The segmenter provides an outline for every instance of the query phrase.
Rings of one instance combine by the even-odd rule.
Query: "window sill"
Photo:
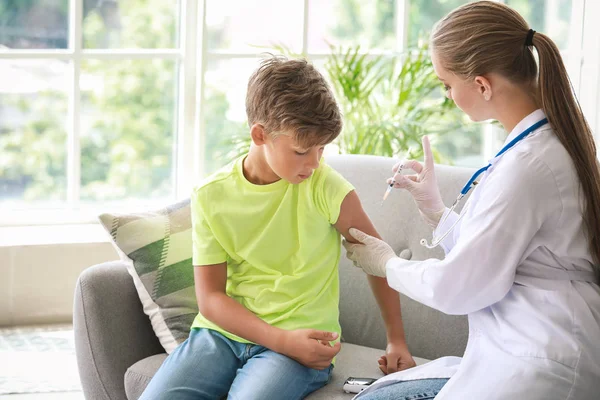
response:
[[[85,243],[103,243],[110,242],[109,236],[99,223],[93,224],[54,225],[38,226],[34,226],[0,227],[0,247],[64,244]]]

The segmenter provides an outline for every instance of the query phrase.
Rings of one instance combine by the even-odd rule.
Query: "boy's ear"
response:
[[[267,136],[268,135],[265,130],[262,124],[255,124],[251,126],[250,132],[251,138],[254,144],[258,146],[260,146],[266,144]]]

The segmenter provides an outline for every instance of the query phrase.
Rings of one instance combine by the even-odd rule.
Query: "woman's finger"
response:
[[[347,251],[346,256],[349,260],[354,261],[355,261],[356,257],[355,257],[353,252]]]
[[[419,182],[418,176],[414,175],[403,175],[403,178],[411,181],[417,183]],[[386,182],[387,182],[388,185],[393,183],[394,181],[394,188],[401,188],[401,186],[397,184],[397,182],[392,178],[388,178]]]
[[[345,239],[343,239],[342,242],[342,244],[348,253],[352,253],[358,249],[364,246],[364,244],[360,243],[354,243],[350,242]]]
[[[399,176],[397,180],[395,180],[394,187],[397,188],[401,188],[406,189],[410,191],[415,188],[418,182],[417,181],[407,177],[408,176]]]
[[[432,170],[434,166],[434,162],[432,153],[428,136],[423,136],[422,140],[424,155],[424,162],[426,167]]]
[[[392,171],[394,173],[396,173],[401,166],[403,170],[404,168],[404,162],[406,161],[402,161],[398,163],[397,163],[393,166]]]
[[[404,169],[410,169],[414,171],[418,174],[420,174],[424,168],[422,164],[418,161],[414,160],[406,160],[408,161],[404,161],[403,166],[404,164]]]

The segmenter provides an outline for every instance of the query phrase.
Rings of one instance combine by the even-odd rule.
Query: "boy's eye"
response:
[[[306,155],[310,152],[310,148],[309,150],[303,151],[296,150],[294,151],[296,155],[303,156],[301,155]],[[323,152],[324,150],[324,146],[323,146],[319,148],[319,152]]]

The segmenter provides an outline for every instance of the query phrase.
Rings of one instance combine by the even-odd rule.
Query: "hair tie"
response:
[[[525,42],[525,46],[533,46],[533,37],[536,32],[535,30],[531,29],[530,29],[527,35]]]

